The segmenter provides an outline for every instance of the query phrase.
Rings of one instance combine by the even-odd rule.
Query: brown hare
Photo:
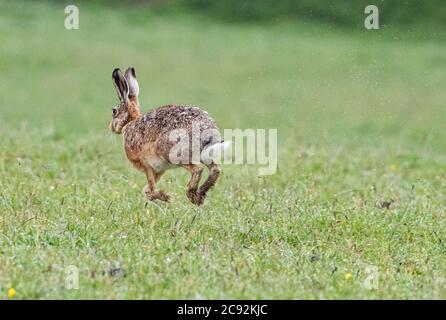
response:
[[[207,193],[215,184],[220,174],[220,169],[215,160],[215,154],[228,147],[231,142],[223,142],[214,120],[204,111],[197,107],[178,105],[168,105],[159,107],[142,115],[138,99],[139,89],[134,67],[130,67],[126,71],[124,76],[118,67],[112,72],[112,78],[120,101],[119,105],[112,109],[113,114],[110,126],[111,131],[118,134],[123,133],[125,154],[136,169],[144,172],[147,178],[147,185],[144,189],[144,193],[149,200],[169,201],[169,197],[164,191],[156,189],[155,184],[167,169],[181,167],[187,169],[192,175],[187,187],[187,196],[193,204],[202,205]],[[199,162],[206,165],[209,170],[209,175],[203,184],[199,186],[203,170]],[[198,133],[199,138],[194,151],[193,136]],[[187,139],[179,143],[181,133],[185,133]]]

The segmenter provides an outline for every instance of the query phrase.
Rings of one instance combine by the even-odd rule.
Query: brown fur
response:
[[[169,139],[172,130],[183,129],[191,137],[193,123],[198,124],[200,133],[204,131],[211,132],[208,136],[202,137],[199,142],[199,148],[200,152],[205,148],[221,141],[217,126],[212,118],[204,111],[197,107],[180,105],[168,105],[160,107],[141,115],[137,94],[140,89],[132,88],[132,84],[137,84],[134,69],[129,68],[126,73],[125,80],[121,77],[120,70],[116,69],[113,74],[118,93],[122,101],[116,109],[109,128],[116,133],[123,133],[124,139],[124,148],[127,157],[134,167],[146,174],[148,183],[144,190],[148,199],[152,201],[157,200],[168,201],[169,197],[163,190],[156,190],[156,183],[167,169],[173,167],[183,167],[191,173],[191,178],[187,186],[187,196],[191,202],[198,205],[202,204],[207,193],[215,184],[219,176],[220,172],[218,165],[212,162],[205,165],[209,168],[209,175],[205,182],[200,186],[199,185],[203,170],[199,165],[191,162],[176,164],[169,161],[169,152],[176,142]],[[192,141],[189,146],[191,161],[192,155]],[[125,88],[130,84],[130,88]]]

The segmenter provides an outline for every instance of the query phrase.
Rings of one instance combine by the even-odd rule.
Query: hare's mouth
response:
[[[118,132],[117,131],[113,122],[114,121],[110,122],[109,129],[114,133],[120,133]]]

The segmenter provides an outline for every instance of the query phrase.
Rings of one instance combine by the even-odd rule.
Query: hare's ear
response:
[[[129,95],[131,96],[138,97],[139,93],[139,85],[137,80],[136,79],[136,74],[135,69],[134,67],[130,67],[126,70],[125,75],[125,77],[129,85]]]
[[[119,68],[115,68],[112,74],[112,78],[118,94],[119,99],[124,102],[128,102],[129,100],[128,96],[129,94],[129,86],[126,79]]]

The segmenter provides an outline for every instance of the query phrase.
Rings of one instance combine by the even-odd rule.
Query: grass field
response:
[[[385,36],[385,30],[366,32],[347,32],[305,22],[257,25],[227,24],[188,14],[160,16],[137,8],[100,8],[86,5],[80,6],[80,30],[65,31],[63,4],[0,1],[0,98],[0,298],[7,299],[7,289],[15,288],[15,298],[109,298],[210,298],[285,299],[446,298],[446,112],[446,43]],[[190,174],[183,170],[169,171],[158,184],[172,196],[171,204],[146,203],[142,190],[146,182],[144,175],[134,170],[123,155],[122,138],[108,131],[112,107],[117,100],[110,76],[113,68],[135,65],[141,90],[140,101],[145,111],[166,103],[183,103],[202,106],[215,118],[221,128],[277,128],[279,144],[278,173],[259,178],[256,166],[223,166],[223,175],[201,208],[189,204],[184,190]],[[66,268],[71,265],[78,267],[80,279],[78,291],[65,288]],[[379,285],[371,289],[365,285],[370,265],[378,268]]]

